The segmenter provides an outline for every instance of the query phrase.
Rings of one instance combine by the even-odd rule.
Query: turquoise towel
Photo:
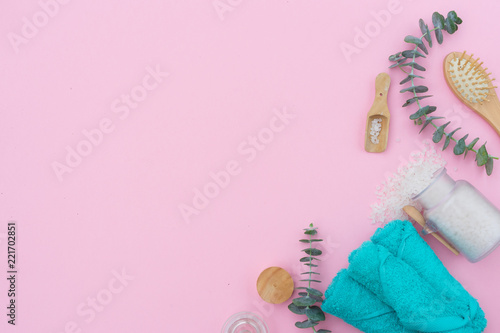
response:
[[[460,299],[469,300],[470,306],[477,309],[476,314],[472,320],[474,332],[481,332],[486,326],[486,318],[476,299],[472,298],[469,294],[462,286],[448,271],[441,262],[434,252],[421,237],[411,223],[407,221],[393,221],[383,228],[379,228],[371,238],[373,243],[384,246],[392,254],[399,257],[414,269],[419,275],[436,289],[440,291],[439,299],[435,300],[433,304],[438,305],[440,300],[442,306],[450,299]],[[404,247],[399,245],[404,243]]]
[[[383,229],[378,229],[371,241],[365,243],[358,249],[352,252],[349,258],[350,265],[347,270],[341,270],[327,290],[322,308],[326,312],[336,315],[352,325],[366,332],[428,332],[471,333],[482,332],[486,326],[486,319],[478,304],[449,273],[425,242],[421,238],[409,222],[393,221]],[[349,294],[357,296],[349,298]],[[390,309],[395,312],[391,316]],[[351,280],[357,280],[357,284]]]
[[[411,333],[400,324],[395,311],[390,307],[379,299],[376,295],[369,291],[356,281],[350,277],[346,270],[342,269],[336,276],[331,285],[325,293],[325,300],[322,306],[323,310],[343,319],[347,323],[365,332],[376,333],[386,333],[390,332],[399,333]]]

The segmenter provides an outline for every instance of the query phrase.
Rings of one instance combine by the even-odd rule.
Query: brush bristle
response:
[[[482,103],[490,100],[487,97],[495,94],[494,88],[491,83],[492,80],[488,76],[492,73],[486,73],[487,68],[482,68],[481,66],[483,62],[478,63],[480,58],[474,59],[472,53],[469,57],[465,51],[459,56],[454,58],[448,62],[448,74],[455,86],[455,90],[462,95],[462,97],[472,103]]]

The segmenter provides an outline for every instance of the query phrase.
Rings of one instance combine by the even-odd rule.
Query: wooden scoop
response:
[[[419,224],[427,231],[432,234],[435,238],[448,248],[451,251],[456,255],[459,255],[459,251],[458,251],[453,247],[444,239],[439,235],[434,232],[429,232],[429,228],[427,226],[424,218],[420,212],[414,207],[410,205],[408,205],[402,208],[405,212],[407,214]]]
[[[385,151],[387,146],[388,135],[390,116],[389,110],[387,104],[387,96],[390,84],[390,76],[386,73],[381,73],[377,75],[375,83],[375,90],[376,92],[374,101],[370,110],[368,113],[365,134],[365,151],[370,152],[379,153]],[[372,142],[372,135],[370,134],[372,127],[372,122],[376,119],[380,119],[381,129],[377,136],[378,142]]]

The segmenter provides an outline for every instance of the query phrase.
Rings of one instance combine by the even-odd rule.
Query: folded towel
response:
[[[322,307],[324,311],[337,316],[354,326],[366,332],[426,332],[471,333],[482,332],[487,324],[484,314],[477,303],[450,274],[409,222],[395,221],[376,232],[371,241],[363,243],[361,247],[351,253],[349,260],[350,264],[348,270],[341,270],[331,284],[325,294],[325,300]]]
[[[469,300],[471,308],[477,309],[475,315],[471,321],[475,332],[481,332],[486,326],[487,322],[483,310],[480,308],[478,303],[448,271],[434,252],[420,236],[411,223],[407,221],[393,221],[383,228],[379,228],[371,238],[371,242],[385,247],[391,254],[400,258],[409,265],[425,280],[436,289],[440,291],[439,298],[433,301],[434,306],[443,306],[453,299],[458,299]]]
[[[386,333],[390,332],[399,333],[411,333],[400,324],[395,311],[390,307],[379,299],[376,295],[369,291],[356,281],[350,277],[346,270],[342,269],[336,276],[330,286],[325,293],[325,299],[322,305],[322,309],[327,312],[342,319],[349,324],[365,332],[376,333]]]

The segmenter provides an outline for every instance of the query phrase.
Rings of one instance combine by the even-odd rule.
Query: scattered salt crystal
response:
[[[386,181],[381,184],[377,189],[375,193],[378,202],[371,205],[371,216],[372,223],[376,223],[385,224],[396,219],[408,219],[408,216],[403,212],[402,208],[406,205],[412,205],[421,210],[422,206],[411,199],[424,190],[429,184],[435,172],[439,169],[445,166],[446,163],[434,148],[429,140],[424,140],[424,146],[421,151],[412,152],[408,163],[398,167],[397,172],[386,176]]]

